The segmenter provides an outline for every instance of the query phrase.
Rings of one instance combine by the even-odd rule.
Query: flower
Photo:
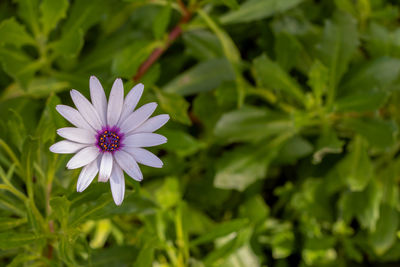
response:
[[[144,87],[142,83],[134,86],[124,100],[124,90],[122,80],[116,79],[111,90],[108,103],[102,86],[96,76],[90,76],[90,86],[91,103],[79,91],[71,90],[71,97],[77,109],[64,105],[57,105],[56,110],[75,127],[66,127],[57,130],[58,135],[66,139],[51,145],[50,151],[63,154],[76,153],[66,164],[68,169],[76,169],[82,167],[77,183],[77,192],[83,192],[98,174],[98,181],[103,182],[110,180],[111,192],[116,205],[121,205],[124,197],[125,189],[124,171],[135,180],[140,181],[144,178],[137,163],[158,168],[163,167],[163,163],[157,156],[141,147],[149,147],[166,143],[167,139],[161,135],[153,133],[169,120],[169,115],[165,114],[159,115],[149,118],[158,105],[153,102],[144,105],[134,111],[143,92]]]

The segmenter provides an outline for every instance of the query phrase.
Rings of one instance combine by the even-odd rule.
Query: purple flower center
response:
[[[121,134],[118,127],[114,127],[110,129],[111,128],[107,127],[98,132],[97,137],[97,145],[102,152],[114,152],[118,150],[122,147],[122,142],[123,136],[122,132]]]

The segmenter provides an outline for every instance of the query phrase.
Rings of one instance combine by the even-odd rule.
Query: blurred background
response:
[[[399,211],[400,147],[398,132],[400,119],[400,3],[396,0],[47,0],[1,0],[0,9],[0,266],[217,266],[227,267],[278,266],[400,266]],[[73,105],[68,92],[74,87],[88,97],[90,75],[98,76],[108,96],[114,78],[123,77],[126,93],[140,81],[146,86],[140,104],[155,100],[159,105],[155,113],[168,113],[172,119],[158,132],[168,137],[168,143],[151,150],[165,162],[162,169],[142,167],[145,179],[140,184],[127,176],[125,200],[121,206],[115,206],[108,183],[93,182],[82,194],[75,191],[79,170],[66,170],[65,165],[71,156],[51,154],[48,147],[59,139],[55,129],[69,125],[54,109],[57,104]]]

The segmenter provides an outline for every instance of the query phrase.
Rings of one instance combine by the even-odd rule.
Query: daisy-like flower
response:
[[[50,147],[50,151],[63,154],[76,153],[67,164],[67,169],[76,169],[82,167],[77,183],[77,192],[83,192],[98,174],[98,181],[103,182],[110,181],[112,195],[116,205],[120,205],[124,198],[125,188],[124,171],[135,180],[140,181],[144,178],[137,163],[153,167],[160,168],[164,165],[159,158],[142,147],[150,147],[166,143],[167,139],[161,135],[153,133],[169,120],[169,115],[163,114],[149,118],[158,105],[153,102],[144,105],[134,111],[143,92],[144,86],[140,84],[134,86],[124,100],[124,91],[122,79],[116,79],[111,90],[108,103],[101,84],[95,76],[90,76],[90,86],[91,103],[79,91],[71,90],[71,97],[77,109],[64,105],[57,105],[56,110],[75,127],[58,128],[57,133],[66,140],[56,143]]]

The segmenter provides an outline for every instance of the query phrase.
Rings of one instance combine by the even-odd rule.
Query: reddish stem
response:
[[[139,68],[133,79],[134,82],[138,82],[148,70],[158,59],[170,46],[182,33],[182,28],[180,27],[184,24],[188,23],[191,17],[191,13],[190,12],[186,7],[181,0],[179,0],[178,3],[180,6],[184,14],[182,18],[178,24],[172,29],[168,36],[168,38],[164,46],[163,47],[154,49],[152,53],[147,59]]]

